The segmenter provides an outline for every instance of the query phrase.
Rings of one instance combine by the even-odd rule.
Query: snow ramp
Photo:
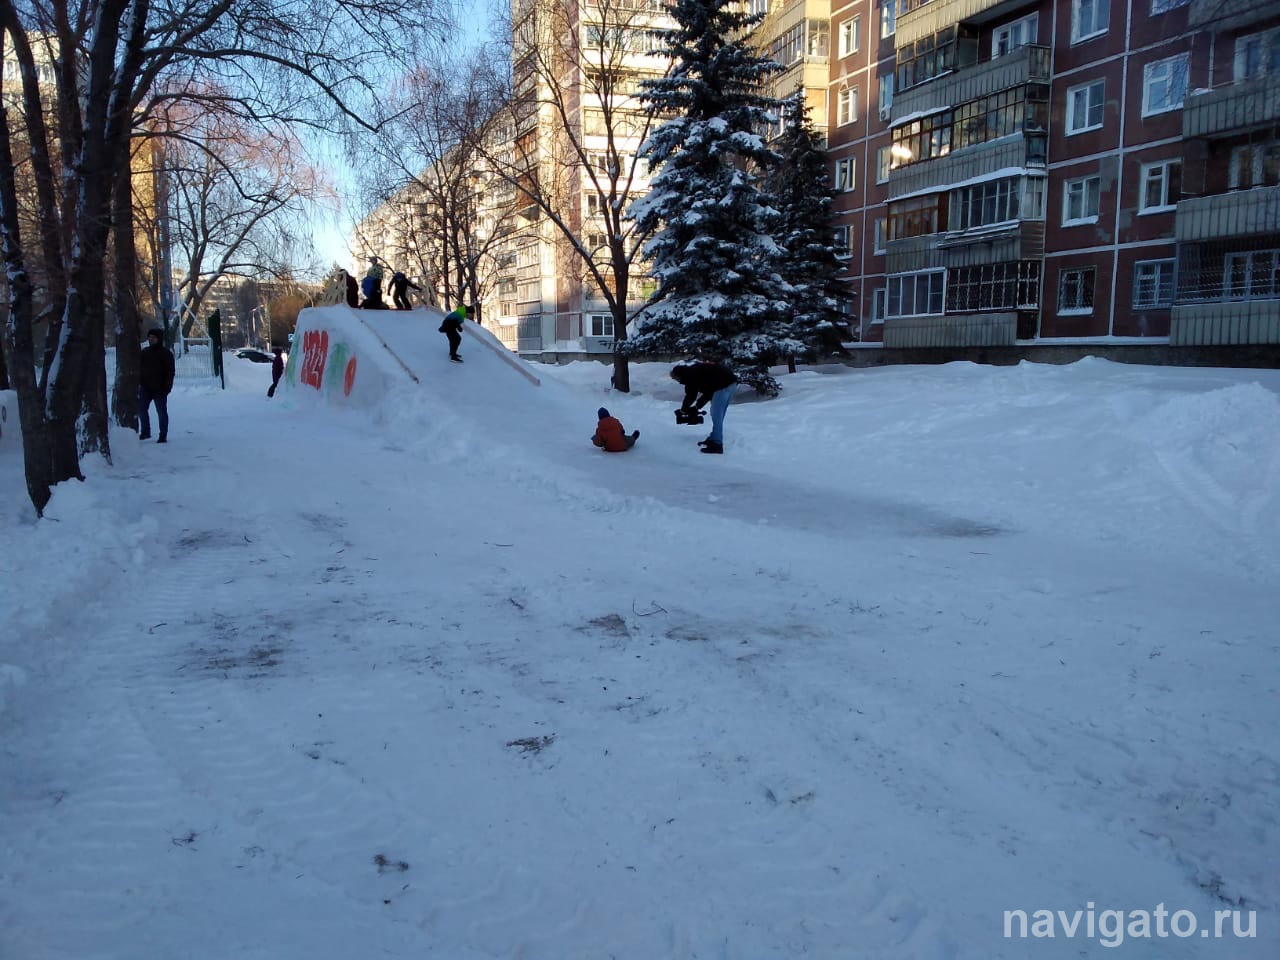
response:
[[[439,330],[444,311],[424,306],[407,311],[354,309],[342,304],[305,309],[300,313],[284,381],[285,393],[300,406],[348,408],[364,415],[403,443],[417,441],[441,454],[473,455],[478,447],[500,455],[503,448],[572,438],[579,448],[594,428],[595,409],[587,410],[558,383],[545,381],[533,366],[517,357],[481,326],[469,321],[464,325],[460,364],[449,360],[447,338]]]

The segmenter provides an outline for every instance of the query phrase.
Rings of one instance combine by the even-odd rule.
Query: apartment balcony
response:
[[[898,122],[901,118],[942,106],[962,104],[990,94],[1031,82],[1046,83],[1050,80],[1050,50],[1047,46],[1028,45],[1004,56],[965,67],[955,72],[899,93],[894,98],[892,108],[892,122]]]
[[[1183,138],[1201,138],[1210,139],[1231,136],[1274,125],[1280,118],[1280,74],[1270,74],[1218,88],[1205,93],[1188,97],[1184,105]]]
[[[971,183],[977,183],[1003,171],[1019,172],[1029,166],[1043,167],[1045,162],[1045,140],[1043,134],[1019,133],[954,152],[942,157],[897,168],[891,172],[888,188],[890,200]]]
[[[1017,313],[1005,313],[944,315],[924,317],[890,318],[884,322],[883,340],[885,348],[941,348],[995,346],[1014,346],[1017,333]]]
[[[1240,190],[1181,201],[1176,205],[1175,238],[1181,243],[1233,238],[1257,234],[1280,234],[1280,186]]]
[[[1191,29],[1202,28],[1210,28],[1218,32],[1234,31],[1275,17],[1275,6],[1259,0],[1191,0],[1188,16],[1188,24]]]
[[[938,234],[931,234],[922,236],[890,241],[885,244],[886,262],[886,273],[893,274],[941,269],[944,265],[942,255],[937,246]]]
[[[1170,343],[1175,346],[1190,345],[1229,345],[1280,344],[1280,299],[1174,304],[1171,315]]]
[[[1025,260],[1043,259],[1045,229],[1043,220],[1019,220],[964,231],[945,233],[938,237],[938,246],[942,255],[942,265],[949,268],[976,266]]]
[[[896,22],[895,43],[900,46],[913,42],[952,24],[965,22],[982,23],[1029,5],[1028,0],[932,0],[899,15]]]

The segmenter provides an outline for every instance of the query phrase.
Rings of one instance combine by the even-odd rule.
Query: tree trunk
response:
[[[116,181],[114,204],[115,308],[115,328],[116,358],[112,408],[116,425],[135,431],[138,427],[137,395],[140,369],[140,321],[137,292],[137,258],[133,224],[131,167],[127,162],[122,165]]]
[[[627,336],[627,311],[624,286],[622,296],[615,301],[613,313],[615,340],[611,385],[614,390],[625,393],[630,393],[629,363],[624,347]]]
[[[10,362],[12,383],[18,394],[18,407],[23,446],[25,475],[29,496],[39,516],[51,497],[52,475],[52,459],[42,397],[35,374],[32,294],[31,283],[22,260],[17,195],[6,110],[0,104],[0,240],[9,286],[9,311],[2,328],[3,349]]]
[[[4,339],[0,336],[0,390],[10,390],[10,382],[7,370],[6,357],[7,351],[4,346]]]

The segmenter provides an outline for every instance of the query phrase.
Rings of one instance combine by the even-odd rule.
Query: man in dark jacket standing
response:
[[[714,454],[723,454],[723,420],[734,393],[738,381],[732,371],[720,364],[704,360],[691,360],[678,363],[670,373],[671,378],[686,387],[681,409],[684,414],[689,415],[699,412],[709,403],[712,420],[712,428],[710,436],[699,443],[703,453]]]
[[[421,292],[421,287],[408,279],[403,272],[396,271],[389,282],[388,289],[392,294],[393,305],[396,310],[410,310],[412,306],[407,295],[407,290],[411,289]]]
[[[167,408],[167,397],[171,391],[175,375],[175,362],[172,352],[163,345],[163,330],[152,328],[147,335],[147,346],[141,351],[138,400],[141,440],[149,439],[151,435],[149,407],[154,402],[158,419],[159,432],[157,443],[166,443],[169,423]]]
[[[267,394],[269,398],[274,396],[279,382],[283,374],[285,365],[282,354],[282,348],[278,347],[274,347],[272,352],[273,356],[272,361],[272,381]]]

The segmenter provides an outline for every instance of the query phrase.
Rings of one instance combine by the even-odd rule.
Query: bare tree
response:
[[[218,95],[235,115],[268,128],[288,123],[316,123],[336,129],[376,129],[380,122],[375,84],[390,71],[401,72],[417,50],[415,40],[438,22],[434,0],[340,0],[323,9],[261,0],[0,0],[0,23],[20,64],[24,111],[34,176],[40,193],[40,243],[49,264],[56,264],[62,303],[49,340],[50,353],[38,384],[24,374],[36,366],[34,338],[30,335],[31,291],[12,175],[0,180],[0,211],[11,308],[5,327],[5,350],[17,383],[24,438],[28,488],[38,513],[48,502],[52,484],[80,476],[80,453],[97,451],[109,457],[104,349],[109,235],[120,165],[128,163],[128,147],[137,119],[164,103]],[[49,159],[50,134],[38,129],[41,89],[27,38],[32,35],[49,44],[56,83],[56,138],[66,159],[56,180]],[[6,121],[2,129],[12,170],[12,129]],[[397,45],[386,43],[387,33],[397,34]]]
[[[211,102],[186,100],[168,104],[164,113],[151,119],[149,136],[159,139],[156,155],[162,157],[164,184],[168,192],[163,212],[167,225],[166,238],[175,260],[177,307],[187,336],[211,287],[224,277],[280,276],[283,266],[278,259],[281,247],[301,219],[304,202],[316,200],[329,188],[324,177],[307,163],[301,145],[287,128],[265,130],[223,109],[224,97]],[[158,210],[138,210],[135,219],[144,224],[153,247],[152,264],[159,263]]]
[[[627,214],[631,202],[646,191],[647,166],[637,154],[652,121],[639,99],[641,80],[664,72],[667,60],[651,52],[661,46],[654,32],[665,25],[663,5],[656,0],[525,0],[513,5],[511,73],[491,69],[476,97],[496,105],[494,117],[514,133],[514,151],[504,157],[482,138],[470,141],[472,151],[483,156],[518,192],[516,207],[536,210],[533,220],[545,217],[553,229],[562,262],[577,263],[584,288],[603,300],[612,318],[615,339],[613,383],[616,390],[629,391],[629,374],[624,346],[630,322],[638,316],[629,312],[638,274],[644,276],[641,249],[646,235]]]

